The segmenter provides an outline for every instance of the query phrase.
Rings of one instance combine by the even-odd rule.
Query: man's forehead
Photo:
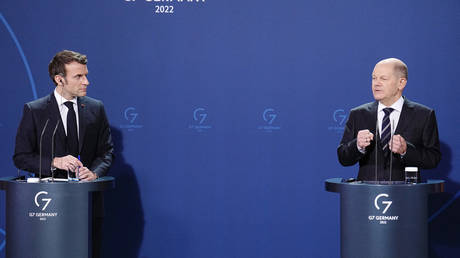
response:
[[[81,64],[77,62],[72,62],[68,64],[65,64],[65,68],[66,72],[73,73],[80,73],[84,74],[88,73],[87,65],[85,64]]]
[[[394,68],[395,64],[390,62],[384,62],[380,63],[377,63],[375,67],[374,66],[373,74],[377,75],[378,74],[393,74],[394,70]]]

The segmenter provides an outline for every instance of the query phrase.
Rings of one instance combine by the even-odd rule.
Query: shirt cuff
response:
[[[365,154],[366,153],[366,149],[365,148],[361,148],[357,145],[356,145],[358,150],[360,153]]]

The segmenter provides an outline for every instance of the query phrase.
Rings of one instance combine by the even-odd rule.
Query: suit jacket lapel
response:
[[[375,101],[368,107],[369,113],[371,117],[370,118],[372,119],[367,119],[368,123],[367,127],[374,135],[374,137],[377,137],[376,127],[377,121],[377,113],[378,103],[379,102]]]
[[[59,125],[55,137],[61,139],[60,142],[65,142],[66,136],[65,131],[63,126],[63,122],[61,117],[58,105],[55,97],[54,92],[49,95],[47,109],[47,114],[50,114],[50,118],[51,132],[53,132],[58,121],[59,119]]]
[[[84,98],[80,97],[77,100],[78,111],[79,121],[79,153],[81,153],[82,145],[83,145],[86,127],[86,122],[85,118],[87,110],[86,105]]]

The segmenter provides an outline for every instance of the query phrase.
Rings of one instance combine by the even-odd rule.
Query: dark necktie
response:
[[[391,108],[384,108],[383,110],[385,114],[383,119],[382,122],[381,142],[381,143],[383,147],[382,148],[385,154],[387,153],[386,151],[388,148],[388,144],[390,139],[391,133],[391,129],[390,116],[391,112],[395,109]]]
[[[78,151],[79,147],[78,140],[78,135],[76,118],[76,114],[73,107],[73,102],[69,101],[68,101],[63,104],[66,105],[68,109],[67,118],[67,143],[66,145],[68,154],[74,156],[74,157],[78,157]]]

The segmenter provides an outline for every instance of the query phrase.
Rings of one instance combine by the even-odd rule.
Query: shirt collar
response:
[[[404,98],[401,96],[397,101],[390,106],[390,107],[399,112],[401,113],[404,102]],[[387,108],[387,106],[383,105],[380,101],[378,104],[378,112],[380,112],[385,108]]]
[[[65,99],[62,95],[58,93],[57,89],[54,90],[54,95],[56,99],[56,101],[59,106],[64,104],[65,102],[70,101],[74,103],[74,105],[77,105],[77,99],[76,97],[71,100],[69,100]]]

